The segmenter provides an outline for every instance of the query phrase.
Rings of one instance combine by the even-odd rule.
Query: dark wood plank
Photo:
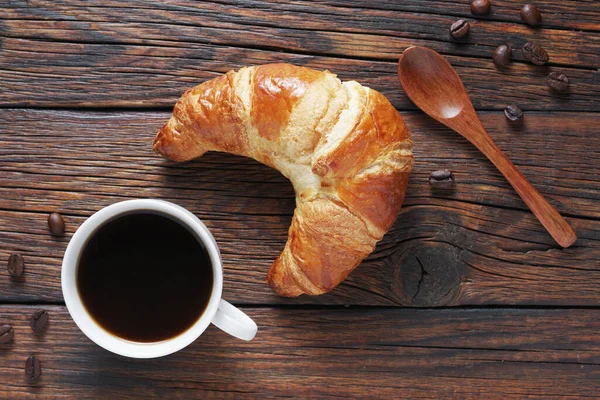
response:
[[[367,16],[378,11],[387,11],[379,14],[388,18],[395,18],[389,14],[403,15],[407,12],[423,14],[449,16],[495,21],[510,22],[523,25],[519,13],[523,4],[522,0],[494,0],[490,15],[474,16],[469,9],[470,0],[451,1],[445,0],[441,1],[407,0],[400,2],[393,2],[382,0],[298,0],[283,2],[276,0],[213,0],[194,2],[190,0],[148,1],[133,0],[126,3],[113,0],[107,0],[102,3],[79,0],[64,0],[52,2],[29,2],[21,0],[12,0],[8,5],[6,18],[16,19],[25,11],[29,20],[38,20],[46,18],[51,10],[53,17],[61,16],[65,19],[102,21],[97,15],[110,16],[110,21],[135,20],[137,13],[154,16],[164,13],[172,13],[179,18],[196,17],[202,12],[209,17],[218,17],[223,21],[241,22],[252,24],[256,23],[256,18],[267,19],[269,25],[276,25],[282,21],[274,18],[264,18],[265,15],[280,15],[293,21],[295,16],[286,14],[312,15],[329,14],[345,18],[350,12],[363,13]],[[543,14],[543,27],[559,29],[575,29],[583,31],[596,32],[600,31],[598,24],[598,14],[600,7],[595,0],[541,0],[534,2]],[[362,26],[346,25],[345,30],[359,30],[372,21],[367,18]],[[326,27],[330,30],[336,29],[337,25]],[[112,10],[98,10],[103,7]]]
[[[179,353],[161,359],[147,360],[132,360],[113,355],[92,343],[79,331],[63,306],[46,307],[50,315],[49,329],[43,337],[36,339],[28,325],[30,315],[37,306],[0,306],[0,322],[14,324],[15,330],[14,343],[0,347],[1,398],[54,398],[58,395],[70,398],[270,398],[322,398],[326,396],[352,398],[439,398],[450,399],[481,398],[595,398],[600,390],[600,349],[598,345],[600,325],[600,310],[438,310],[378,309],[244,309],[259,325],[258,335],[253,342],[242,342],[210,327],[200,339]],[[28,355],[35,355],[41,360],[42,379],[34,385],[25,381],[23,366]]]
[[[600,115],[591,113],[527,113],[522,130],[510,128],[501,112],[482,112],[483,123],[504,151],[543,194],[568,218],[580,237],[575,246],[561,251],[502,177],[468,142],[420,113],[403,113],[414,137],[416,162],[402,214],[372,255],[331,295],[285,300],[274,296],[264,281],[266,271],[283,247],[294,206],[292,186],[277,172],[248,159],[213,153],[187,164],[172,164],[151,153],[153,135],[169,113],[123,113],[23,110],[1,110],[0,119],[0,260],[6,260],[13,250],[25,254],[27,274],[22,281],[9,279],[5,269],[0,274],[0,301],[60,301],[60,262],[69,237],[88,215],[116,201],[144,197],[167,199],[188,208],[208,224],[220,244],[225,262],[225,296],[231,300],[251,304],[303,303],[431,306],[473,304],[521,304],[598,305],[600,298],[600,181],[597,172],[600,161],[600,137],[596,133]],[[426,181],[430,172],[445,167],[455,172],[457,183],[455,191],[433,192]],[[49,211],[60,210],[67,218],[67,237],[58,239],[49,236],[45,221]]]
[[[185,48],[166,46],[86,44],[14,39],[6,39],[2,44],[0,63],[0,106],[68,107],[172,107],[185,90],[228,71],[247,65],[256,65],[275,62],[288,62],[321,70],[328,69],[336,73],[343,80],[355,80],[381,92],[399,109],[416,109],[405,95],[398,81],[396,63],[294,54],[200,44],[192,44]],[[600,111],[598,72],[569,68],[543,68],[515,62],[507,71],[498,71],[488,59],[450,56],[449,58],[461,76],[476,108],[503,109],[507,104],[515,103],[525,110],[567,110]],[[572,82],[568,95],[555,94],[547,87],[545,80],[549,71],[559,71],[567,74]]]
[[[392,11],[379,8],[390,7],[386,1],[362,2],[347,2],[343,5],[308,1],[283,2],[272,0],[231,0],[222,2],[179,0],[166,2],[131,1],[124,3],[117,1],[90,2],[76,1],[42,3],[24,8],[16,4],[5,12],[5,32],[6,36],[103,43],[150,43],[160,40],[175,42],[187,41],[250,47],[257,46],[321,54],[347,55],[383,59],[396,59],[403,48],[416,44],[430,46],[443,53],[490,57],[492,50],[502,42],[509,42],[518,47],[533,39],[549,49],[551,63],[594,68],[600,67],[600,32],[574,31],[570,29],[531,29],[523,24],[481,21],[474,22],[468,41],[460,45],[449,37],[448,28],[457,17],[449,10],[422,7],[417,10],[403,11],[401,6]],[[452,8],[459,8],[465,18],[476,19],[469,11],[468,3],[445,3]],[[587,7],[589,13],[600,13],[598,4]],[[489,17],[506,12],[498,10]],[[596,25],[600,24],[600,17],[596,17]],[[518,16],[520,6],[514,10]]]
[[[407,11],[425,13],[451,15],[464,18],[472,18],[497,21],[504,21],[522,24],[519,12],[524,3],[522,0],[494,0],[490,14],[482,16],[475,16],[471,14],[469,6],[470,0],[454,1],[439,1],[405,0],[401,2],[362,0],[319,0],[319,2],[330,6],[385,10],[390,12]],[[543,14],[543,27],[564,28],[571,28],[596,32],[600,31],[600,26],[598,21],[599,5],[596,0],[563,0],[559,1],[549,0],[539,0],[534,3]]]
[[[600,65],[600,33],[550,29],[532,30],[521,25],[482,21],[475,23],[468,43],[457,44],[449,39],[447,31],[455,16],[396,12],[376,9],[385,2],[366,9],[358,2],[355,8],[303,2],[286,3],[257,1],[243,2],[210,2],[130,3],[97,3],[70,1],[42,3],[25,7],[21,2],[12,3],[0,21],[0,35],[5,36],[0,51],[0,104],[11,106],[44,106],[164,107],[172,105],[187,87],[243,65],[273,62],[291,62],[336,72],[343,79],[355,79],[385,93],[397,108],[415,108],[403,94],[397,81],[395,60],[406,47],[416,44],[425,45],[447,54],[464,79],[478,108],[503,108],[506,103],[514,102],[526,109],[600,111],[598,76],[597,69]],[[506,41],[520,47],[527,40],[536,40],[548,48],[553,66],[546,69],[516,62],[505,71],[498,71],[491,62],[491,52],[498,45]],[[551,70],[559,70],[571,76],[572,88],[568,97],[550,93],[543,80]],[[520,51],[514,56],[521,61]]]

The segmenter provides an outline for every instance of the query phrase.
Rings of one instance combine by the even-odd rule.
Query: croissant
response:
[[[390,228],[399,213],[413,163],[411,138],[401,116],[382,94],[352,81],[342,83],[333,73],[287,64],[267,64],[229,72],[186,91],[175,106],[172,116],[157,134],[153,147],[155,151],[174,161],[192,160],[208,151],[220,151],[250,157],[281,172],[293,185],[296,196],[296,206],[285,248],[268,272],[267,281],[276,293],[290,297],[306,294],[317,295],[332,290],[373,251],[376,244]]]

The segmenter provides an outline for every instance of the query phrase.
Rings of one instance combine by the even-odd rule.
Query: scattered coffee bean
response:
[[[452,24],[450,28],[450,36],[454,38],[462,38],[466,36],[469,32],[470,28],[470,23],[464,20],[465,19],[460,19]]]
[[[507,106],[504,111],[506,118],[513,122],[515,122],[521,120],[523,116],[523,111],[516,105],[512,104]]]
[[[567,76],[561,73],[553,72],[548,75],[547,79],[547,83],[550,88],[558,92],[566,92],[569,87],[569,80]]]
[[[33,382],[40,378],[41,374],[41,366],[40,362],[38,358],[31,355],[26,361],[25,366],[25,373],[28,380]]]
[[[1,326],[0,327],[0,344],[4,344],[9,342],[13,339],[14,333],[13,327],[10,325],[3,325]]]
[[[522,8],[520,12],[521,19],[527,24],[532,26],[536,26],[542,23],[542,16],[540,12],[535,5],[529,4],[525,4]]]
[[[31,317],[30,322],[30,326],[36,335],[40,335],[44,330],[47,324],[49,319],[49,315],[47,311],[43,310],[37,310]]]
[[[24,260],[21,254],[17,253],[14,253],[9,256],[7,267],[9,274],[14,277],[18,277],[23,275],[24,271]]]
[[[528,42],[523,46],[522,51],[524,58],[534,64],[539,65],[545,65],[548,61],[549,57],[546,51],[540,46],[532,42]]]
[[[51,233],[55,236],[62,236],[65,231],[65,223],[63,218],[61,214],[54,212],[49,215],[48,220],[48,225]]]
[[[496,66],[500,68],[506,66],[510,63],[512,56],[512,50],[508,45],[504,44],[498,47],[497,47],[493,54],[493,61]]]
[[[455,182],[454,177],[452,173],[446,169],[440,170],[432,172],[429,177],[429,182],[432,188],[437,189],[448,189],[453,187]]]
[[[472,1],[470,6],[471,10],[472,13],[478,15],[488,14],[489,13],[491,8],[491,4],[489,0],[475,0],[473,1]]]

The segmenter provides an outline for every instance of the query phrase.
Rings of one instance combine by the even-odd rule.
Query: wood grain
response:
[[[407,0],[400,2],[394,2],[363,0],[321,0],[320,2],[328,5],[341,7],[370,8],[392,12],[403,11],[459,16],[465,18],[472,18],[496,21],[509,21],[514,23],[523,24],[520,17],[519,12],[524,2],[520,0],[493,0],[490,14],[481,16],[474,16],[470,11],[469,0],[459,1],[435,1]],[[543,26],[559,29],[564,28],[572,28],[596,32],[600,31],[597,18],[599,4],[594,1],[566,0],[560,1],[540,0],[535,2],[543,16]]]
[[[0,399],[111,398],[202,398],[442,398],[447,399],[596,398],[600,392],[600,137],[600,1],[536,0],[545,22],[534,30],[520,22],[521,0],[494,0],[490,16],[472,16],[468,1],[380,0],[175,0],[162,1],[9,0],[0,14],[0,304],[0,324],[15,325],[14,343],[0,346]],[[248,159],[213,153],[187,164],[168,163],[150,151],[153,136],[181,94],[191,86],[243,65],[288,62],[336,72],[342,80],[354,79],[384,93],[399,110],[415,110],[397,82],[396,59],[410,45],[428,46],[446,55],[462,77],[477,109],[485,126],[499,146],[574,227],[580,239],[570,249],[560,250],[501,175],[470,143],[417,111],[402,113],[414,136],[416,163],[401,216],[370,257],[332,294],[288,300],[275,296],[265,282],[266,271],[285,243],[294,205],[292,186],[277,172]],[[224,257],[225,298],[241,306],[259,324],[258,338],[247,344],[210,327],[198,342],[179,353],[159,360],[129,360],[101,350],[78,330],[65,309],[60,288],[60,261],[74,230],[93,212],[116,201],[142,197],[160,198],[181,204],[204,220],[216,237]],[[525,63],[518,49],[509,68],[499,72],[490,61],[493,49],[506,41],[517,48],[532,39],[550,52],[550,67],[536,67]],[[430,171],[448,167],[457,178],[455,191],[432,191],[427,182]],[[564,72],[572,81],[569,95],[550,93],[544,80],[550,71]],[[49,329],[41,338],[32,335],[28,318],[40,307],[50,311]],[[65,215],[68,234],[60,239],[49,235],[45,218],[55,209]],[[466,41],[454,42],[447,33],[450,24],[461,17],[469,20],[473,27]],[[31,354],[42,359],[42,380],[32,385],[25,380],[24,363]],[[10,278],[4,265],[15,250],[25,256],[25,277]],[[500,111],[511,102],[526,110],[523,126],[510,125]],[[72,108],[77,110],[9,109],[13,107]],[[470,306],[424,309],[398,307]]]
[[[13,399],[26,398],[54,398],[58,395],[70,398],[211,398],[321,398],[329,396],[351,398],[437,398],[454,399],[489,398],[594,398],[600,390],[600,336],[600,310],[447,310],[367,309],[294,309],[248,308],[244,309],[259,325],[259,333],[253,342],[242,342],[210,327],[200,339],[179,353],[161,359],[147,360],[132,360],[113,355],[92,343],[78,330],[63,306],[49,306],[50,321],[47,333],[41,338],[34,337],[28,325],[29,317],[36,307],[20,306],[0,306],[0,322],[15,325],[14,343],[0,347],[0,372],[3,378],[0,397]],[[35,384],[26,383],[23,368],[25,360],[31,354],[41,360],[42,378]]]
[[[179,17],[196,17],[202,12],[211,17],[219,17],[224,20],[247,17],[240,22],[254,23],[248,16],[258,17],[271,14],[327,14],[344,17],[351,11],[356,13],[384,11],[381,15],[391,18],[400,13],[443,15],[494,21],[504,21],[524,25],[520,17],[519,12],[523,4],[522,0],[494,0],[490,15],[474,16],[470,11],[469,0],[455,1],[438,1],[406,0],[402,2],[392,2],[381,0],[296,0],[292,2],[282,2],[275,0],[227,0],[195,2],[188,0],[171,0],[167,2],[133,0],[126,3],[108,0],[101,3],[70,0],[57,2],[43,1],[30,2],[14,0],[9,3],[8,12],[11,19],[24,15],[30,20],[41,20],[48,14],[63,15],[73,20],[77,17],[97,20],[100,15],[109,16],[111,21],[134,19],[137,14],[131,13],[145,13],[145,15],[173,13]],[[535,2],[543,15],[543,27],[558,29],[573,28],[583,31],[600,32],[597,18],[600,7],[594,0],[566,0],[560,1],[540,0]],[[348,25],[345,30],[362,29],[364,25],[358,26]],[[271,17],[271,25],[281,22]],[[372,23],[371,19],[365,18],[364,24]],[[100,10],[103,6],[111,10]],[[335,24],[331,29],[337,28]],[[331,22],[336,22],[334,17]]]
[[[116,201],[141,197],[162,198],[183,205],[204,220],[216,236],[225,260],[225,296],[232,301],[250,304],[300,303],[429,306],[476,304],[521,304],[597,305],[600,300],[600,181],[597,172],[600,161],[600,137],[595,134],[600,118],[594,113],[527,113],[521,130],[511,129],[501,112],[481,113],[483,124],[505,152],[530,180],[572,223],[580,238],[571,249],[560,250],[505,180],[485,158],[464,139],[420,113],[405,113],[406,122],[414,137],[416,162],[402,214],[371,256],[331,295],[286,300],[275,296],[264,282],[266,271],[283,247],[294,207],[292,186],[277,172],[248,159],[213,152],[191,163],[179,164],[168,163],[150,151],[154,134],[170,114],[162,112],[84,112],[29,110],[1,110],[0,121],[0,260],[5,260],[16,250],[25,256],[26,272],[24,280],[11,280],[4,269],[0,274],[0,301],[60,302],[60,262],[69,237],[88,215]],[[452,169],[458,182],[454,191],[432,191],[426,181],[430,171],[443,168]],[[46,215],[55,209],[66,215],[67,237],[56,239],[47,234]]]
[[[320,54],[333,54],[384,59],[397,59],[399,50],[410,45],[430,46],[443,53],[489,57],[492,50],[504,41],[520,48],[526,41],[535,41],[549,49],[552,63],[595,68],[600,65],[600,28],[590,31],[566,29],[549,29],[544,25],[537,29],[528,28],[517,18],[518,24],[485,21],[497,15],[518,15],[521,5],[515,6],[510,14],[502,10],[502,6],[491,15],[483,18],[471,15],[467,4],[454,3],[451,9],[435,11],[436,6],[418,9],[402,6],[394,6],[383,0],[368,2],[353,1],[343,3],[306,1],[284,2],[272,0],[195,1],[183,0],[164,2],[136,0],[125,3],[118,1],[93,2],[73,0],[64,2],[42,2],[23,7],[16,3],[5,12],[6,36],[102,43],[142,43],[149,44],[158,40],[176,42],[197,42],[232,45],[238,47],[261,47]],[[448,30],[457,14],[474,22],[468,41],[458,43],[449,37]],[[587,15],[600,12],[600,7],[596,4],[581,9],[580,14]],[[81,32],[74,38],[72,30]],[[465,42],[478,46],[464,46]]]
[[[447,32],[456,15],[419,14],[410,9],[390,12],[384,2],[376,2],[369,9],[358,0],[355,7],[330,5],[318,2],[296,2],[292,3],[255,1],[141,3],[131,2],[38,2],[27,5],[17,1],[9,5],[0,20],[1,47],[0,52],[0,105],[10,106],[71,107],[168,107],[190,86],[242,65],[284,61],[334,71],[343,79],[355,79],[385,93],[397,108],[414,109],[396,82],[395,61],[406,47],[417,44],[431,47],[445,54],[455,55],[450,59],[463,77],[477,108],[500,109],[507,103],[516,103],[526,110],[561,110],[600,111],[597,69],[600,65],[600,32],[547,29],[530,29],[520,24],[483,21],[475,23],[467,43],[456,43],[450,40]],[[551,67],[536,67],[523,63],[519,51],[514,52],[517,62],[500,72],[491,63],[491,54],[496,46],[508,41],[518,48],[528,40],[535,40],[547,48],[551,57]],[[552,70],[560,70],[571,78],[571,90],[568,96],[555,94],[548,90],[544,78]],[[588,6],[592,13],[598,6]]]

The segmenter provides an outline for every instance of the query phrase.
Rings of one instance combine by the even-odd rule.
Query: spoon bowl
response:
[[[496,145],[481,123],[473,107],[469,96],[460,78],[449,62],[441,55],[433,50],[415,45],[405,50],[399,59],[398,66],[399,79],[407,95],[420,109],[433,118],[459,133],[477,147],[498,169],[502,173],[558,244],[566,248],[573,244],[577,239],[575,232],[559,213],[523,175]]]
[[[456,116],[467,106],[472,107],[471,102],[468,96],[462,96],[466,91],[460,78],[445,58],[440,62],[438,53],[423,47],[411,47],[405,51],[400,59],[399,68],[403,72],[400,76],[401,83],[408,95],[415,104],[428,104],[428,110],[422,110],[435,119],[450,119]]]

